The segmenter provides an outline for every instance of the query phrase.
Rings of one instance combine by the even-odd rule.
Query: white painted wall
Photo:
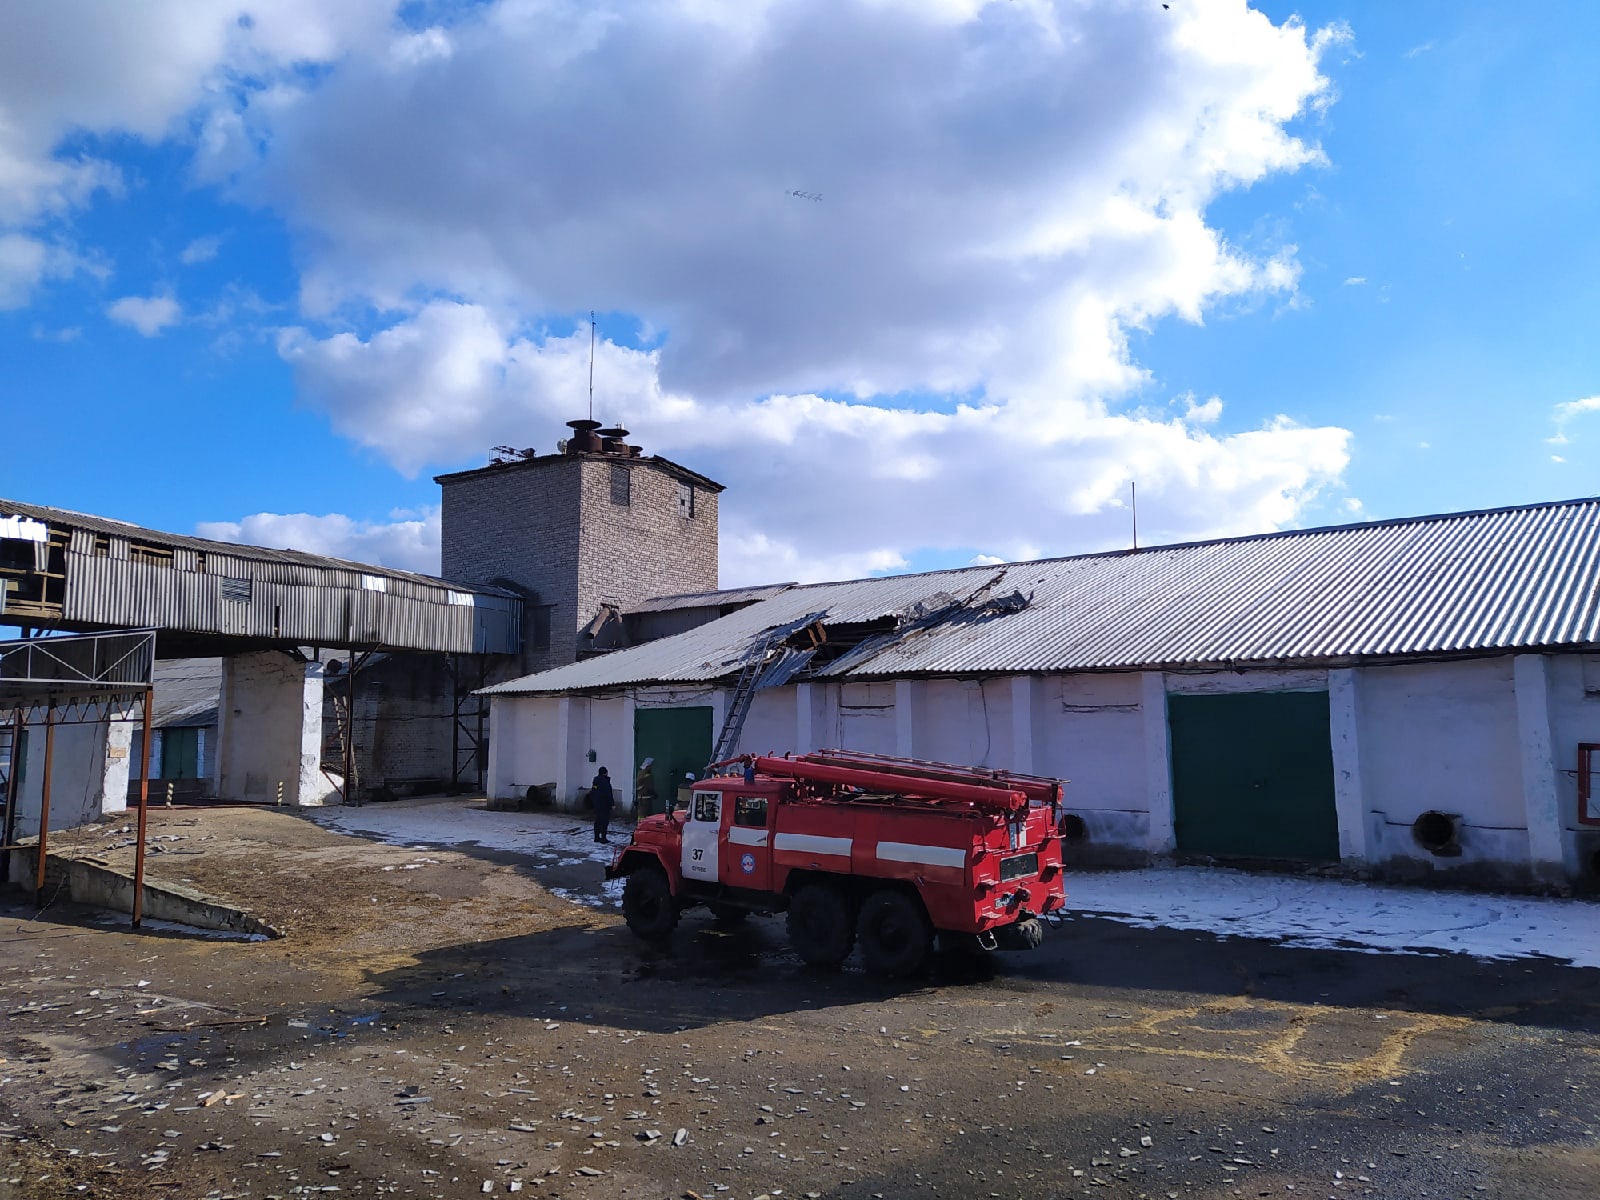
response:
[[[220,694],[217,756],[219,797],[256,802],[275,802],[281,783],[283,798],[288,805],[315,806],[337,799],[338,789],[320,769],[323,707],[323,669],[320,663],[303,663],[279,652],[262,652],[224,659]]]
[[[1013,690],[1010,678],[993,678],[982,680],[926,680],[910,682],[913,732],[912,755],[919,758],[1000,769],[1018,769],[1013,752]],[[1040,748],[1032,748],[1036,757]]]
[[[1565,872],[1570,878],[1587,868],[1600,849],[1600,828],[1583,826],[1578,819],[1577,747],[1581,743],[1600,743],[1600,656],[1559,655],[1547,657],[1549,712],[1557,812]]]
[[[797,687],[765,688],[754,696],[737,748],[738,753],[787,753],[796,747],[797,723]]]
[[[1600,835],[1576,822],[1576,744],[1600,739],[1600,656],[1527,656],[1520,667],[1508,657],[1337,670],[1092,674],[978,680],[913,680],[799,684],[758,694],[740,748],[777,753],[835,747],[1021,770],[1068,779],[1066,810],[1085,817],[1095,849],[1133,856],[1168,853],[1172,847],[1172,801],[1166,696],[1251,691],[1328,691],[1341,855],[1346,865],[1419,875],[1485,868],[1484,878],[1536,879],[1528,829],[1530,816],[1544,823],[1543,855],[1558,855],[1563,876],[1572,879],[1600,849]],[[563,775],[572,794],[595,773],[585,754],[593,746],[627,798],[632,765],[632,713],[627,700],[497,698],[491,784],[499,795]],[[1464,853],[1458,858],[1436,858],[1415,844],[1410,824],[1429,809],[1461,816]],[[726,692],[662,688],[641,690],[632,699],[638,706],[713,703],[719,728]]]
[[[1160,852],[1167,847],[1150,845],[1154,830],[1163,826],[1151,820],[1152,802],[1166,805],[1167,817],[1164,828],[1170,829],[1170,789],[1153,797],[1147,772],[1143,674],[1083,674],[1043,677],[1036,686],[1033,758],[1035,773],[1067,780],[1063,809],[1083,818],[1094,854]],[[1160,749],[1165,764],[1165,721],[1163,709]]]
[[[126,809],[134,722],[129,720],[104,720],[56,725],[52,752],[50,830],[73,829]],[[42,719],[28,725],[27,758],[18,806],[16,837],[33,837],[39,833],[47,743],[45,724]]]
[[[1358,673],[1358,724],[1363,785],[1369,816],[1369,857],[1378,864],[1399,859],[1441,870],[1494,862],[1528,863],[1528,849],[1522,756],[1512,658],[1499,658],[1365,668]],[[1427,810],[1461,816],[1463,824],[1462,856],[1454,860],[1435,859],[1415,844],[1410,825]]]
[[[491,704],[490,764],[486,785],[492,798],[509,800],[524,797],[529,787],[552,784],[556,781],[558,753],[558,698],[538,696],[494,697]]]

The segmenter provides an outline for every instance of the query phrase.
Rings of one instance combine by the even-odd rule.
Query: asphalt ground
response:
[[[247,945],[106,924],[101,915],[56,904],[39,917],[18,900],[0,907],[0,1198],[356,1196],[717,1197],[1177,1197],[1296,1196],[1592,1198],[1600,1191],[1600,972],[1545,961],[1307,949],[1081,918],[1067,922],[1039,951],[984,960],[941,959],[927,978],[897,984],[805,967],[786,949],[781,920],[756,918],[728,930],[692,913],[663,950],[638,943],[614,917],[549,897],[534,862],[495,852],[377,847],[268,813],[259,831],[189,830],[261,905],[297,886],[287,939]],[[170,861],[220,890],[198,855]]]

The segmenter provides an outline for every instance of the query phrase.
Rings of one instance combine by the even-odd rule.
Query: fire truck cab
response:
[[[624,879],[623,912],[632,931],[649,940],[665,940],[686,908],[705,904],[720,921],[732,922],[752,913],[786,913],[789,938],[801,957],[817,965],[838,965],[858,943],[868,970],[885,975],[912,974],[925,964],[935,937],[990,949],[1026,949],[1040,943],[1040,919],[1064,906],[1060,840],[1056,829],[1062,784],[1041,777],[838,751],[794,756],[745,756],[716,766],[731,773],[710,776],[695,786],[687,807],[643,819],[606,874]]]

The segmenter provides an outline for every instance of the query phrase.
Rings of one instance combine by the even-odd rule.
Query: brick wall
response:
[[[582,622],[589,620],[603,602],[625,608],[653,596],[715,589],[718,584],[717,493],[709,489],[694,487],[693,516],[680,515],[680,477],[662,465],[638,459],[616,463],[603,459],[583,459],[582,542],[580,547],[577,600]],[[612,500],[612,473],[614,464],[629,473],[629,504],[621,505]]]
[[[576,629],[590,618],[579,613],[580,480],[583,464],[579,459],[548,457],[478,473],[442,478],[442,575],[448,579],[481,586],[505,578],[537,593],[539,603],[552,606],[549,650],[537,651],[530,648],[533,614],[525,611],[523,622],[525,649],[520,663],[507,676],[530,673],[573,661],[576,655]]]
[[[541,604],[551,605],[549,650],[528,649],[534,624],[532,613],[523,615],[525,649],[520,661],[495,671],[497,679],[532,673],[576,660],[579,630],[591,620],[603,602],[625,607],[652,596],[716,589],[718,583],[717,492],[694,485],[692,517],[682,512],[679,475],[669,467],[649,460],[588,456],[546,456],[496,468],[442,477],[442,574],[448,579],[479,585],[505,579],[535,591]],[[629,504],[612,501],[613,466],[629,473]]]

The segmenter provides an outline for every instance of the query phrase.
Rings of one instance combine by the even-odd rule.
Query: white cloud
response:
[[[228,103],[240,87],[276,78],[298,63],[331,61],[357,39],[374,37],[386,27],[395,0],[355,0],[331,6],[312,0],[143,0],[136,4],[106,4],[93,0],[0,4],[0,232],[30,229],[85,204],[96,192],[120,190],[123,175],[115,165],[68,140],[84,134],[128,134],[154,143],[184,129],[185,119],[197,110]]]
[[[1030,397],[928,413],[801,394],[777,394],[753,403],[713,403],[664,389],[657,372],[659,355],[602,342],[596,360],[596,417],[629,425],[648,452],[672,457],[731,485],[722,505],[725,584],[848,577],[901,568],[911,548],[957,549],[977,545],[1014,559],[1122,544],[1126,519],[1120,512],[1130,478],[1139,481],[1142,543],[1258,531],[1291,523],[1305,500],[1344,470],[1349,435],[1344,430],[1303,428],[1281,417],[1250,431],[1215,433],[1191,415],[1220,416],[1212,400],[1174,419],[1118,414],[1099,402]],[[281,349],[311,402],[328,407],[339,430],[413,472],[432,462],[479,461],[490,445],[503,442],[551,451],[562,421],[583,410],[588,368],[588,331],[536,342],[477,306],[440,301],[365,341],[348,334],[320,340],[300,332],[285,333]]]
[[[197,536],[236,543],[297,550],[397,569],[437,575],[440,564],[440,512],[435,506],[417,512],[397,511],[390,514],[390,521],[365,522],[339,514],[326,515],[257,513],[235,522],[203,522],[196,526]]]
[[[310,321],[279,339],[303,396],[342,432],[409,472],[475,460],[493,443],[549,443],[586,400],[588,336],[561,334],[587,308],[631,314],[664,336],[647,351],[602,341],[596,373],[597,415],[627,421],[646,444],[727,481],[725,573],[728,582],[893,570],[913,548],[980,546],[1012,556],[1120,543],[1125,486],[1139,479],[1142,530],[1191,537],[1283,526],[1346,466],[1348,433],[1281,422],[1227,431],[1215,396],[1170,421],[1118,411],[1146,375],[1129,356],[1127,332],[1173,315],[1196,322],[1222,298],[1293,294],[1300,272],[1291,247],[1252,259],[1206,223],[1205,207],[1221,191],[1321,159],[1286,127],[1328,95],[1317,57],[1340,36],[1279,25],[1231,0],[1163,12],[1154,6],[870,3],[648,4],[618,1],[569,9],[491,4],[445,28],[357,48],[320,87],[261,95],[214,129],[208,150],[244,194],[278,205],[307,236],[302,297]],[[910,392],[972,398],[928,412],[848,402]],[[377,306],[377,329],[339,329],[350,307]]]
[[[192,265],[214,260],[219,252],[221,241],[220,236],[211,235],[196,238],[189,242],[180,253],[179,258],[184,265]]]
[[[49,253],[47,245],[37,239],[16,234],[0,234],[0,310],[18,308],[27,303],[34,289],[45,274]]]
[[[713,399],[815,389],[871,394],[1047,383],[1080,394],[1126,388],[1140,377],[1127,361],[1122,330],[1172,313],[1194,321],[1220,296],[1293,288],[1299,269],[1288,256],[1252,261],[1205,223],[1204,206],[1222,190],[1320,159],[1320,150],[1284,130],[1327,89],[1316,63],[1325,41],[1227,0],[1170,11],[1118,3],[936,6],[866,2],[718,5],[616,1],[581,7],[487,5],[430,38],[438,53],[397,53],[414,35],[354,51],[318,88],[254,96],[212,150],[234,170],[265,145],[238,183],[312,232],[302,295],[312,311],[333,312],[352,301],[407,308],[418,296],[448,294],[526,316],[600,309],[632,313],[668,331],[660,368],[666,386]],[[793,198],[795,188],[824,195],[820,204]]]
[[[1600,411],[1600,394],[1556,404],[1551,412],[1557,425],[1562,425],[1574,418],[1585,414]]]
[[[106,313],[109,318],[134,329],[147,338],[158,336],[162,330],[177,323],[182,317],[181,306],[171,297],[163,294],[146,297],[128,296],[116,300],[107,306]]]
[[[1368,281],[1365,276],[1351,276],[1344,279],[1344,286],[1362,286],[1366,285]]]
[[[1300,268],[1291,245],[1252,255],[1206,220],[1219,194],[1323,159],[1295,125],[1333,93],[1318,64],[1348,33],[1273,22],[1240,0],[1190,0],[1167,10],[1121,0],[507,0],[392,22],[393,0],[0,8],[0,221],[27,224],[80,204],[116,176],[103,164],[62,152],[69,130],[193,138],[196,176],[283,216],[302,269],[300,325],[280,335],[303,396],[342,433],[411,473],[480,456],[493,442],[546,442],[583,410],[588,338],[560,336],[591,307],[638,320],[650,350],[601,345],[596,384],[603,415],[631,421],[650,450],[670,453],[732,485],[723,512],[729,582],[899,569],[924,546],[1018,556],[1122,544],[1127,482],[1140,484],[1141,542],[1290,524],[1345,469],[1349,433],[1283,420],[1225,429],[1221,398],[1155,417],[1126,408],[1149,377],[1129,353],[1129,333],[1172,317],[1198,322],[1223,300],[1294,299]],[[180,316],[171,297],[124,297],[121,318],[152,335]],[[301,536],[380,536],[380,527],[297,516]],[[929,412],[870,402],[904,394],[930,395]]]

